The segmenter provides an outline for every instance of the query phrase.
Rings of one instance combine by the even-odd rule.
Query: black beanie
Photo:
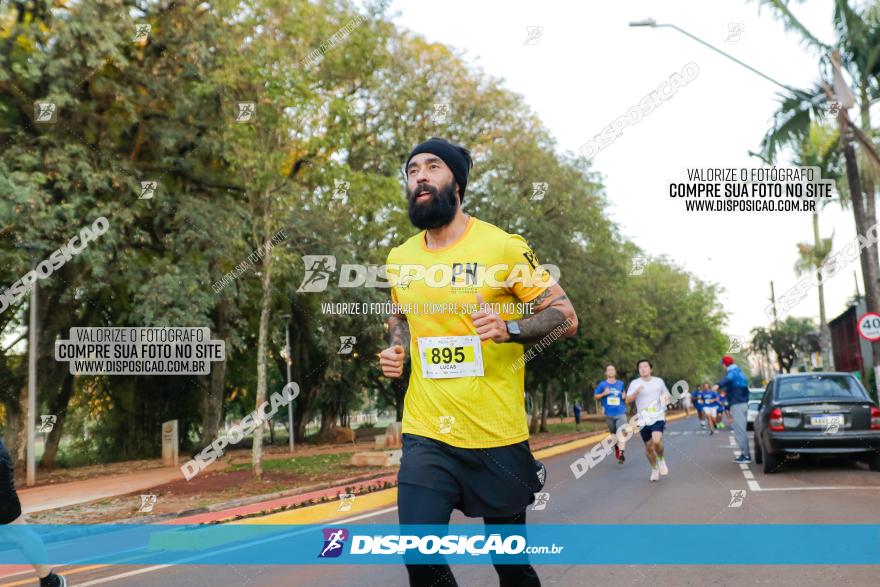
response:
[[[416,155],[422,153],[431,153],[443,160],[450,169],[460,189],[461,202],[463,203],[469,171],[473,164],[469,149],[454,144],[442,138],[433,137],[428,140],[416,146],[408,156],[404,170],[408,167],[410,160]]]

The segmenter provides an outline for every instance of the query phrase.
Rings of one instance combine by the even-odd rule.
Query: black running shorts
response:
[[[455,447],[433,439],[411,434],[403,434],[403,451],[398,482],[427,487],[447,494],[459,510],[469,517],[503,517],[518,514],[534,501],[534,493],[541,490],[546,480],[539,479],[538,474],[539,467],[531,452],[527,441],[500,447],[481,449],[467,449]]]
[[[12,460],[1,440],[0,443],[0,524],[8,524],[17,519],[22,514],[21,505],[14,485],[13,474],[14,469]]]
[[[649,442],[652,438],[652,432],[664,432],[665,428],[665,420],[659,420],[650,425],[643,426],[640,430],[640,434],[644,442]]]

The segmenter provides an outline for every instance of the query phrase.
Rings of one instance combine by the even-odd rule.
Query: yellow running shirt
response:
[[[456,243],[441,249],[428,249],[424,230],[390,251],[387,260],[388,278],[392,285],[392,300],[406,316],[411,336],[409,352],[412,370],[404,404],[402,432],[428,437],[461,448],[490,448],[518,443],[529,437],[524,404],[524,369],[521,364],[523,345],[518,343],[496,343],[490,340],[480,341],[470,315],[476,308],[477,293],[506,320],[521,319],[524,304],[533,300],[550,286],[550,279],[523,238],[471,217],[464,233]],[[482,376],[478,361],[482,354]]]

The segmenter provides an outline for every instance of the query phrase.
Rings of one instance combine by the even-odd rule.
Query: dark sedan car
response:
[[[755,456],[757,464],[762,464],[764,474],[775,473],[786,454],[811,454],[857,456],[866,460],[872,470],[880,471],[880,411],[857,379],[848,373],[800,373],[777,376],[769,383],[761,401],[760,409],[754,424]]]

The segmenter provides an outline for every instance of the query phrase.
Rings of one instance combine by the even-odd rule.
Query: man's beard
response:
[[[447,225],[454,219],[458,205],[455,193],[456,182],[452,179],[447,185],[439,190],[428,184],[422,184],[416,187],[414,192],[408,191],[408,207],[409,217],[413,225],[421,229],[434,229]],[[431,194],[430,201],[421,203],[416,202],[416,195],[424,190]]]

